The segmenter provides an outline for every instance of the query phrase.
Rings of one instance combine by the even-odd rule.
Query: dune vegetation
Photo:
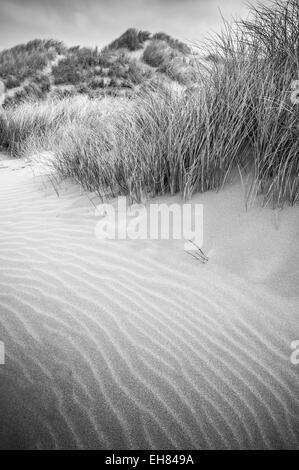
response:
[[[230,25],[225,24],[222,33],[200,48],[200,53],[189,58],[179,42],[171,45],[168,35],[157,35],[146,45],[149,36],[130,37],[130,50],[137,51],[143,45],[143,59],[146,64],[162,70],[163,74],[152,76],[150,72],[146,79],[137,79],[138,85],[130,96],[94,98],[88,95],[64,98],[50,97],[42,101],[25,101],[17,106],[8,107],[0,119],[0,137],[3,146],[15,156],[32,156],[47,151],[52,155],[51,163],[61,176],[73,178],[85,188],[103,195],[128,195],[136,202],[155,195],[180,193],[184,199],[195,193],[222,189],[232,172],[237,172],[243,180],[251,183],[247,191],[247,199],[263,193],[265,204],[279,205],[299,203],[299,162],[298,105],[291,100],[293,82],[297,79],[299,70],[299,5],[297,0],[276,0],[269,6],[252,7],[250,18]],[[56,66],[54,74],[56,80],[68,73],[71,54],[70,50],[65,60]],[[104,54],[112,54],[117,44],[111,44]],[[83,66],[73,68],[78,72],[85,70]],[[96,82],[96,76],[87,76],[90,81]],[[120,40],[121,48],[127,38]]]
[[[65,49],[64,45],[60,42],[53,40],[37,40],[39,39],[30,41],[26,44],[18,45],[10,49],[1,51],[0,54],[0,76],[4,78],[4,82],[7,88],[9,89],[20,86],[23,81],[29,77],[32,79],[45,68],[49,61],[54,59],[58,54],[62,54]]]
[[[84,95],[94,99],[102,98],[108,95],[113,96],[130,96],[137,86],[156,76],[161,77],[166,76],[183,84],[189,83],[192,78],[190,65],[182,74],[179,69],[185,69],[186,61],[191,59],[192,51],[188,46],[163,33],[152,34],[148,32],[131,28],[117,39],[103,49],[77,46],[69,47],[60,42],[52,40],[33,40],[26,44],[16,46],[10,49],[0,52],[0,80],[6,88],[3,105],[4,109],[19,105],[25,101],[42,101],[46,99],[66,98],[78,95]],[[161,46],[162,60],[159,67],[155,65],[156,59],[146,62],[146,52],[152,49],[157,53],[154,45],[158,42]]]

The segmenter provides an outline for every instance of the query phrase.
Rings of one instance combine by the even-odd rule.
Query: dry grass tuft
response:
[[[38,153],[46,149],[54,153],[53,165],[61,175],[71,177],[82,184],[84,188],[114,196],[118,194],[130,195],[132,200],[140,201],[146,196],[180,192],[183,198],[189,198],[194,192],[221,189],[226,182],[232,170],[238,169],[241,174],[251,171],[254,177],[247,198],[260,193],[264,194],[264,202],[278,206],[299,203],[298,105],[291,102],[292,81],[298,78],[299,38],[299,5],[297,0],[276,0],[269,6],[260,6],[252,10],[251,19],[225,27],[222,33],[206,46],[206,55],[214,58],[204,70],[198,63],[196,88],[175,88],[164,82],[141,88],[132,99],[115,99],[91,100],[83,97],[44,102],[39,104],[25,103],[17,108],[7,111],[7,124],[0,123],[0,134],[12,153],[19,155]]]

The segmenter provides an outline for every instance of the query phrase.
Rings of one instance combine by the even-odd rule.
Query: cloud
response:
[[[60,39],[70,45],[78,44],[103,46],[122,34],[127,28],[132,27],[148,30],[152,32],[163,31],[176,37],[184,39],[201,39],[213,30],[218,30],[221,21],[220,9],[226,17],[246,15],[247,11],[246,4],[239,0],[112,0],[0,0],[0,49],[30,40],[36,37]]]

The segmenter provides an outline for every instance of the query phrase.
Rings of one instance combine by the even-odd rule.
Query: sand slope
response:
[[[6,364],[0,367],[0,448],[80,448],[131,449],[299,448],[299,367],[290,362],[291,342],[299,338],[298,247],[299,207],[279,212],[257,208],[245,214],[240,194],[241,188],[235,186],[217,194],[206,194],[197,198],[205,207],[204,249],[212,255],[207,265],[202,265],[184,253],[181,242],[129,241],[101,241],[96,239],[94,208],[78,187],[62,184],[59,199],[45,178],[34,176],[29,167],[22,168],[24,162],[1,160],[0,165],[0,339],[6,343]]]

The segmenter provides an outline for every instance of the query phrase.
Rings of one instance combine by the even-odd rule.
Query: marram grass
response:
[[[249,172],[253,175],[250,193],[263,194],[265,203],[280,206],[285,203],[294,204],[299,202],[299,136],[298,123],[299,105],[291,101],[292,83],[298,78],[299,42],[299,3],[295,0],[277,0],[268,6],[257,6],[249,19],[231,26],[226,25],[222,33],[206,46],[206,54],[214,59],[204,71],[198,63],[198,88],[174,88],[168,82],[145,86],[131,99],[112,99],[92,100],[82,97],[36,103],[26,102],[15,108],[7,109],[5,118],[0,116],[0,139],[14,155],[36,155],[45,150],[51,151],[55,157],[51,162],[60,175],[73,178],[87,189],[108,195],[125,194],[138,201],[154,195],[181,193],[183,198],[188,198],[194,193],[222,189],[232,171]]]

